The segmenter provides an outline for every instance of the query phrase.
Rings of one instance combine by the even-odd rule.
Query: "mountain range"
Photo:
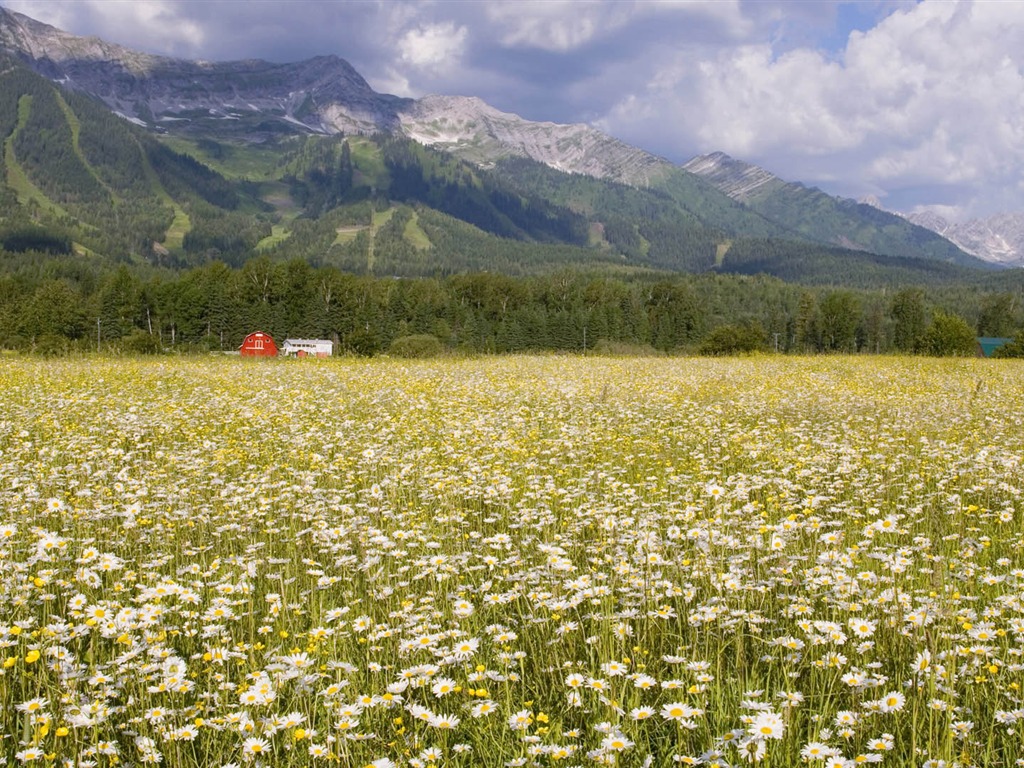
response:
[[[837,265],[918,275],[956,275],[956,269],[1019,264],[1023,226],[1017,225],[1015,239],[976,226],[973,234],[927,218],[906,218],[776,177],[765,170],[716,152],[679,166],[587,126],[528,121],[468,96],[437,96],[409,99],[375,92],[350,64],[332,55],[284,65],[256,60],[211,63],[148,55],[94,38],[78,37],[0,7],[0,123],[5,181],[0,197],[35,223],[63,229],[86,251],[128,250],[144,258],[191,261],[208,257],[243,259],[255,251],[275,256],[327,259],[347,268],[429,272],[502,267],[503,259],[684,271],[767,271],[799,279],[827,279]],[[813,253],[817,274],[793,273]]]
[[[319,134],[395,132],[485,165],[508,155],[526,156],[562,170],[644,185],[665,172],[672,164],[586,126],[531,122],[497,110],[473,97],[430,96],[417,100],[376,93],[350,64],[337,56],[319,56],[298,63],[278,64],[257,60],[210,63],[144,54],[94,38],[76,36],[0,7],[0,46],[49,79],[98,98],[116,113],[136,123],[174,133],[262,139],[269,133],[298,131]]]
[[[975,218],[961,223],[949,222],[940,215],[930,212],[908,214],[908,221],[940,234],[965,252],[989,262],[1011,267],[1024,267],[1024,213],[1001,213],[982,219]]]

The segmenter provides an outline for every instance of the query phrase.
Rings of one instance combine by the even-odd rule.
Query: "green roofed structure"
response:
[[[978,352],[978,356],[988,358],[992,357],[995,351],[1004,345],[1009,343],[1014,340],[1010,338],[984,337],[977,338]]]

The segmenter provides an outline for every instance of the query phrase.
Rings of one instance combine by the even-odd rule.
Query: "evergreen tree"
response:
[[[1017,297],[1007,291],[984,297],[981,304],[978,325],[978,335],[985,337],[1006,337],[1012,335],[1018,325],[1017,318],[1018,306]]]
[[[837,291],[828,293],[821,301],[818,310],[818,331],[821,350],[831,352],[855,352],[857,348],[857,331],[862,319],[859,303],[856,297],[848,291]]]
[[[801,295],[796,317],[794,321],[794,344],[796,351],[803,353],[817,350],[819,342],[817,300],[813,293],[805,290]]]
[[[914,352],[920,349],[927,326],[926,313],[924,303],[924,294],[921,289],[913,288],[901,289],[894,297],[890,311],[893,321],[893,345],[896,350],[904,352]]]

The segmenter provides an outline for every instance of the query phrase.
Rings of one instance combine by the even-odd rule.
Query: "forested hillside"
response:
[[[939,269],[922,259],[893,260],[813,244],[726,196],[700,177],[681,171],[666,173],[655,188],[640,188],[557,171],[527,159],[506,159],[489,171],[397,136],[284,136],[256,145],[206,138],[157,137],[117,116],[85,95],[66,91],[6,59],[0,72],[0,133],[3,137],[4,186],[0,187],[0,246],[15,252],[31,249],[99,254],[109,262],[184,268],[220,260],[237,267],[259,254],[276,261],[300,258],[315,266],[330,265],[353,273],[402,276],[441,275],[484,270],[515,274],[540,273],[567,266],[693,272],[713,270],[769,273],[807,282],[838,279],[853,285],[900,284],[958,279],[959,273]]]
[[[0,242],[24,250],[28,233],[44,230],[65,243],[75,243],[79,252],[95,252],[120,262],[195,263],[203,260],[206,243],[222,231],[229,231],[251,249],[271,228],[249,212],[240,212],[241,199],[237,186],[192,158],[170,150],[154,138],[81,94],[64,91],[18,66],[0,67],[0,131],[3,137],[4,205],[0,219]]]

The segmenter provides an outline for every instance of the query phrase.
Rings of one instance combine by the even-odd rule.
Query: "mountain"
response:
[[[785,181],[762,168],[733,158],[721,152],[696,157],[683,165],[683,169],[702,177],[721,191],[772,221],[807,239],[845,248],[898,257],[922,257],[970,267],[984,267],[986,262],[968,254],[936,232],[871,205],[845,198],[830,196],[819,189]]]
[[[395,134],[294,136],[265,153],[247,144],[176,139],[172,148],[147,130],[117,116],[92,97],[62,88],[0,53],[0,249],[15,252],[38,250],[106,257],[179,268],[219,259],[238,266],[255,254],[340,267],[348,271],[408,275],[490,270],[512,273],[543,271],[569,265],[638,270],[701,271],[713,266],[719,233],[677,202],[642,189],[553,171],[524,157],[501,162],[520,162],[525,179],[533,168],[552,173],[555,188],[583,178],[602,192],[585,213],[560,200],[556,189],[541,191],[515,184],[499,169],[488,170]],[[645,217],[628,221],[619,204],[625,200]]]
[[[952,223],[931,211],[907,215],[907,220],[933,231],[952,242],[964,251],[986,261],[1009,267],[1024,267],[1024,213],[1002,213],[983,219],[972,219],[963,223]]]
[[[78,93],[65,91],[0,54],[0,137],[3,141],[0,167],[0,235],[7,250],[12,241],[25,243],[25,233],[44,228],[61,240],[76,243],[78,253],[98,253],[121,258],[135,256],[159,262],[161,256],[189,245],[189,237],[217,227],[241,242],[256,243],[269,226],[244,210],[244,193],[235,185],[189,156],[174,152],[151,135],[115,115],[91,98]]]
[[[416,100],[376,93],[349,63],[331,55],[283,65],[257,60],[213,63],[147,55],[94,38],[77,37],[0,7],[0,49],[10,57],[0,68],[0,125],[6,181],[0,195],[19,204],[17,220],[59,228],[82,250],[186,265],[219,257],[235,264],[257,252],[280,258],[302,258],[356,270],[427,274],[464,269],[534,270],[569,263],[632,269],[752,271],[794,274],[793,264],[829,263],[829,269],[808,269],[815,281],[862,268],[874,274],[891,274],[889,258],[926,259],[968,266],[983,265],[936,234],[888,214],[778,179],[767,172],[719,154],[696,159],[682,168],[584,125],[531,122],[470,97],[430,96]],[[900,261],[898,280],[916,271]],[[527,244],[510,248],[498,238]],[[868,261],[857,250],[881,256]]]
[[[0,45],[38,73],[67,87],[97,97],[116,113],[141,125],[182,132],[203,133],[215,125],[217,131],[242,135],[300,131],[325,133],[389,131],[398,128],[397,110],[408,100],[376,93],[349,64],[336,56],[323,56],[296,63],[277,64],[256,60],[211,63],[144,54],[94,38],[73,35],[0,7]]]
[[[513,114],[501,112],[477,98],[453,96],[427,96],[412,103],[400,113],[402,131],[406,136],[426,145],[433,146],[485,166],[505,157],[517,156],[530,158],[557,170],[613,180],[639,186],[646,186],[664,177],[674,166],[669,162],[604,134],[584,124],[564,125],[547,122],[531,122]]]
[[[177,134],[256,139],[283,133],[353,133],[396,132],[487,166],[506,156],[528,157],[561,170],[644,185],[671,168],[673,164],[586,126],[531,122],[513,114],[503,113],[474,98],[435,96],[414,100],[376,93],[349,63],[335,56],[320,56],[299,63],[278,64],[257,60],[210,63],[144,54],[91,37],[78,37],[0,7],[0,46],[47,78],[101,99],[112,111],[140,124]]]

